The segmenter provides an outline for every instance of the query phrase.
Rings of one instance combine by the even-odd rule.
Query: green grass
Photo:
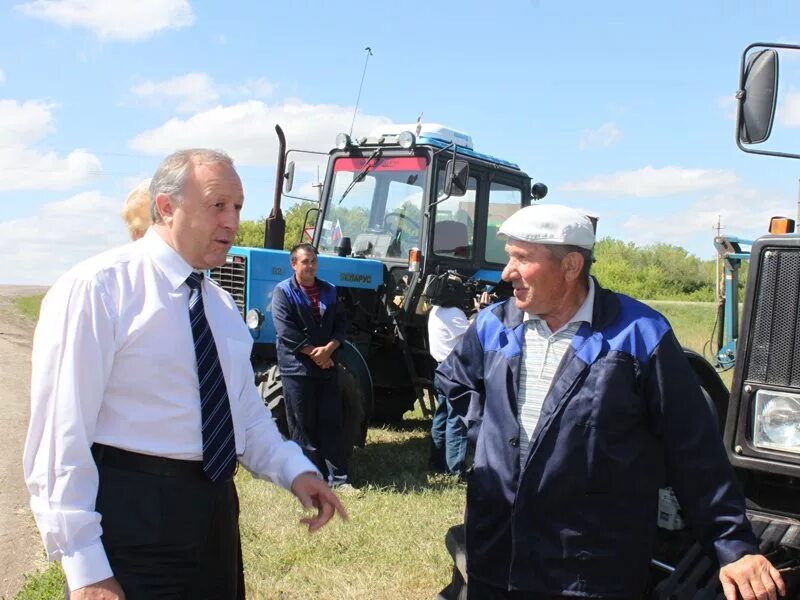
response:
[[[44,294],[37,294],[39,295],[19,297],[14,298],[14,303],[17,310],[23,317],[34,320],[38,319],[40,307]]]
[[[63,574],[59,564],[55,563],[50,565],[47,569],[40,573],[28,577],[23,588],[15,595],[15,600],[63,600],[65,582]]]
[[[236,476],[241,503],[241,527],[248,599],[286,599],[431,598],[448,583],[452,564],[444,544],[444,536],[449,527],[462,521],[465,501],[465,487],[450,477],[430,474],[427,470],[429,423],[417,412],[407,414],[407,421],[399,428],[369,428],[367,448],[356,450],[351,463],[352,480],[359,490],[342,497],[351,517],[348,522],[336,521],[319,532],[310,535],[297,523],[303,512],[291,494],[269,484],[256,480],[243,470]],[[652,306],[666,315],[683,344],[701,352],[710,335],[714,322],[714,305],[710,303],[695,304],[650,302]],[[41,574],[32,576],[15,600],[63,598],[63,577],[58,566],[52,566]]]
[[[668,319],[682,345],[702,354],[705,347],[707,357],[710,358],[710,354],[713,343],[708,344],[712,337],[716,316],[716,304],[705,302],[689,303],[662,301],[648,301],[647,304],[659,311]]]
[[[463,521],[465,487],[453,478],[426,473],[429,422],[416,417],[405,423],[402,429],[370,428],[367,448],[356,452],[352,460],[352,480],[359,491],[342,496],[350,516],[349,522],[337,521],[312,536],[296,524],[302,513],[295,499],[285,492],[244,475],[237,483],[242,503],[241,523],[249,598],[430,598],[449,582],[451,564],[443,541],[448,527]]]
[[[714,364],[716,303],[699,302],[695,303],[658,301],[647,301],[648,304],[666,316],[673,328],[679,341],[683,346],[691,349],[703,355],[710,363]],[[733,369],[720,372],[720,376],[729,390],[732,384]]]

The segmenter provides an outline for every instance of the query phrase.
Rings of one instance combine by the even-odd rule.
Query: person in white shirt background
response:
[[[204,270],[223,264],[236,234],[244,197],[241,183],[230,158],[221,152],[197,149],[176,152],[161,163],[150,185],[153,224],[142,239],[87,260],[61,277],[44,297],[32,353],[31,418],[23,461],[33,512],[50,560],[61,560],[70,599],[243,598],[244,588],[238,525],[238,503],[233,478],[237,462],[257,476],[291,490],[304,507],[317,512],[300,520],[312,531],[324,526],[336,513],[348,517],[342,505],[295,443],[283,439],[258,395],[249,358],[252,340],[230,295],[202,275]]]
[[[437,276],[444,279],[438,287],[440,292],[430,299],[432,307],[428,315],[428,337],[430,354],[440,365],[455,347],[470,325],[470,320],[463,309],[465,293],[463,281],[459,276],[451,273],[446,273]],[[434,392],[436,396],[436,404],[431,427],[431,445],[429,463],[431,468],[435,471],[463,477],[466,466],[467,440],[467,426],[441,391],[434,376]],[[473,299],[475,313],[491,301],[488,292],[483,292],[479,300]]]

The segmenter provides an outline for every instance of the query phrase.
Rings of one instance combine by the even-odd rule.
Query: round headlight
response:
[[[414,134],[409,131],[402,131],[398,136],[397,140],[399,145],[404,148],[408,149],[412,148],[415,144],[415,138]]]
[[[779,446],[796,451],[800,450],[800,401],[794,398],[783,396],[776,396],[765,402],[761,415],[761,428],[767,441]]]
[[[261,312],[257,309],[250,309],[247,313],[245,319],[246,324],[250,330],[257,330],[261,325],[263,321],[263,316]]]
[[[349,135],[345,133],[339,133],[336,138],[336,148],[340,150],[344,150],[348,148],[351,144],[351,140]]]

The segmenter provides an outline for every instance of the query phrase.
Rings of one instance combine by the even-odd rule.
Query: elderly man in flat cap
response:
[[[773,600],[785,592],[780,574],[760,555],[712,413],[666,319],[646,305],[603,288],[589,275],[595,236],[591,221],[580,211],[563,206],[536,205],[521,209],[502,224],[498,234],[505,236],[508,259],[502,278],[513,285],[513,297],[482,310],[457,347],[437,370],[443,393],[465,417],[476,450],[473,470],[468,479],[466,522],[468,598],[640,598],[646,583],[655,534],[659,486],[669,481],[696,531],[723,566],[720,575],[727,600],[736,600],[737,589],[744,599]]]

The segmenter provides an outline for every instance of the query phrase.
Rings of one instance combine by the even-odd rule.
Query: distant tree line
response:
[[[629,242],[603,237],[595,246],[595,263],[592,270],[601,285],[640,299],[714,301],[716,297],[716,263],[714,259],[702,260],[680,247],[662,243],[641,247]],[[742,269],[741,282],[743,286],[746,269]]]
[[[283,214],[286,226],[284,242],[284,249],[288,250],[301,241],[308,241],[307,238],[300,239],[306,217],[309,212],[306,227],[313,227],[316,221],[318,204],[313,202],[299,202],[284,210]],[[242,221],[235,239],[235,245],[250,247],[263,247],[265,228],[265,218],[257,221]]]
[[[716,265],[714,259],[702,260],[680,247],[667,244],[656,244],[642,247],[629,242],[604,237],[595,245],[595,262],[591,271],[603,286],[639,299],[668,300],[714,301],[716,296]],[[287,250],[300,241],[306,214],[312,209],[305,227],[312,227],[316,219],[316,202],[299,202],[284,212],[286,227],[284,246]],[[263,247],[265,220],[242,222],[235,243],[240,246]],[[360,214],[349,215],[341,212],[337,215],[346,230],[347,219],[365,218]],[[740,283],[743,289],[746,274],[746,267],[740,272]]]

